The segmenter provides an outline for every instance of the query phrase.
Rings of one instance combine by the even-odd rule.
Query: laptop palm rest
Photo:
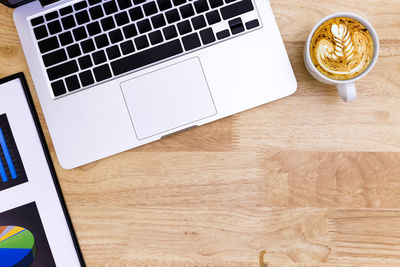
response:
[[[196,57],[152,72],[121,83],[122,92],[134,127],[137,138],[141,140],[156,135],[171,131],[172,129],[180,130],[180,127],[187,125],[216,114],[216,110],[205,76],[198,58]]]

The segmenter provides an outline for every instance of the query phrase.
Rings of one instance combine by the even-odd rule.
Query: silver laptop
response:
[[[265,0],[82,0],[78,1],[64,0],[19,1],[13,0],[10,4],[19,5],[14,11],[14,19],[53,143],[60,163],[66,169],[72,168],[148,143],[182,130],[214,121],[233,114],[292,94],[297,87],[294,75],[269,3]]]

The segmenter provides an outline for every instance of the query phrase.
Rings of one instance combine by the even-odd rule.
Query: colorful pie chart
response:
[[[34,260],[36,255],[36,248],[33,234],[28,230],[22,227],[16,226],[0,226],[0,252],[1,266],[30,266]]]

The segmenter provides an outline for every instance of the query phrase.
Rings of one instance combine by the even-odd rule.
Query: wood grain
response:
[[[55,155],[12,19],[12,10],[0,6],[0,77],[23,70],[26,74],[80,243],[88,266],[400,266],[400,152],[400,108],[398,102],[400,95],[400,5],[398,0],[307,1],[295,0],[272,0],[271,3],[298,81],[298,91],[292,96],[161,140],[70,171],[60,168]],[[340,100],[335,88],[321,84],[312,79],[305,69],[302,57],[303,46],[309,31],[316,22],[324,16],[337,11],[350,11],[366,17],[376,28],[381,40],[381,52],[379,60],[373,71],[358,83],[359,97],[355,103],[347,104]]]

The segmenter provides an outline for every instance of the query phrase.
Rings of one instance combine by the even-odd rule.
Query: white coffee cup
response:
[[[379,52],[379,41],[378,36],[375,30],[371,24],[365,19],[357,15],[350,13],[342,12],[344,13],[336,13],[328,16],[320,20],[315,26],[310,33],[305,46],[304,51],[304,59],[306,67],[309,72],[314,78],[323,83],[332,85],[336,85],[337,88],[342,99],[347,102],[351,102],[355,100],[357,95],[355,83],[358,80],[364,77],[374,66],[377,61]],[[372,60],[366,69],[362,73],[355,77],[351,79],[345,80],[338,80],[332,79],[324,75],[320,72],[316,68],[313,63],[310,54],[310,46],[311,40],[316,30],[325,22],[331,19],[338,17],[347,17],[355,20],[359,22],[365,26],[368,30],[372,38],[374,44],[374,48]]]

